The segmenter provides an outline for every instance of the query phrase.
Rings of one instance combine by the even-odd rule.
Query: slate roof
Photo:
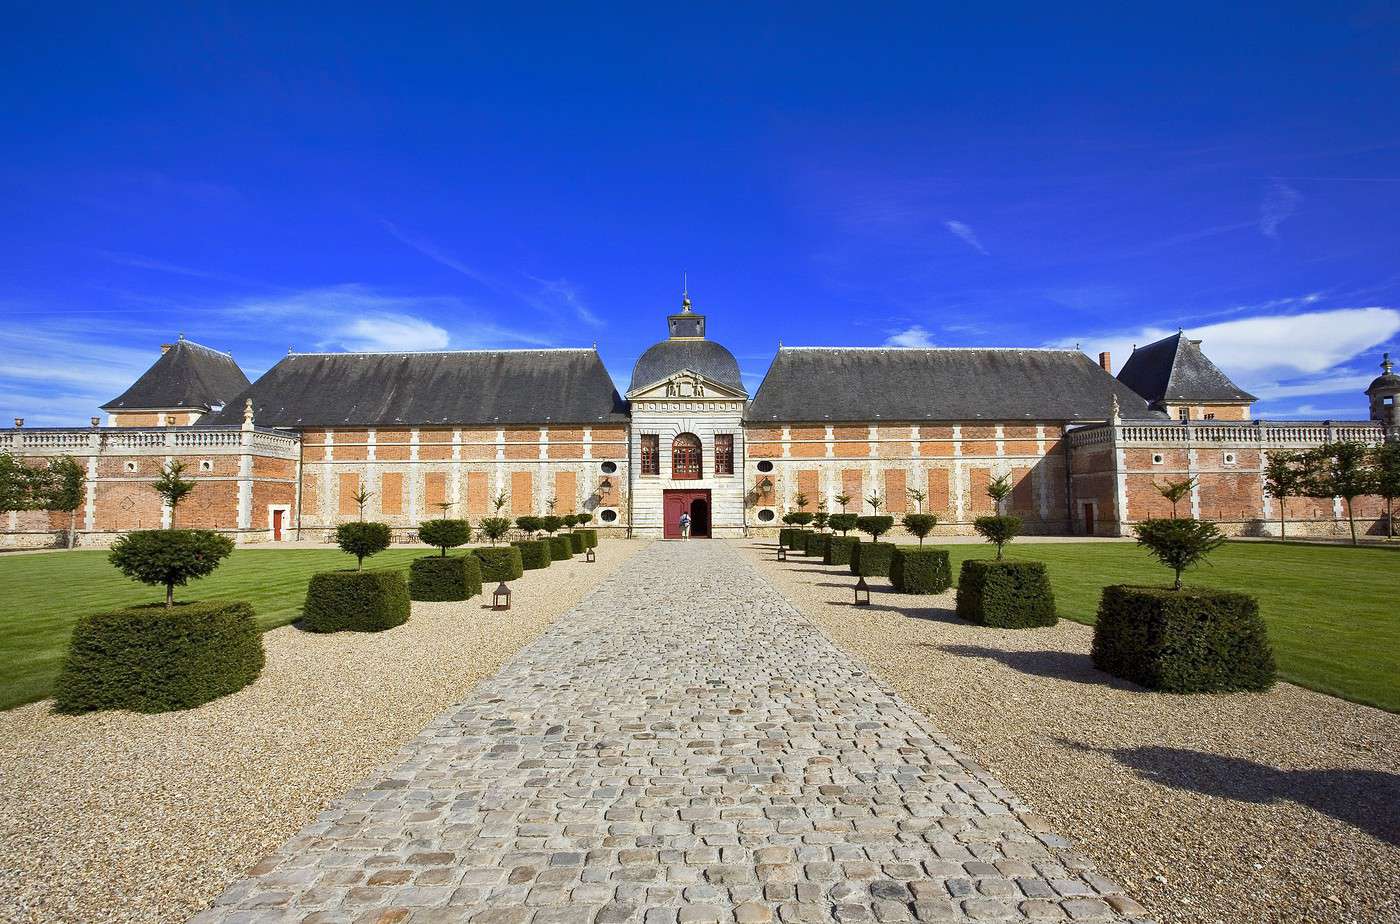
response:
[[[1160,418],[1143,400],[1079,351],[1034,349],[946,348],[780,348],[748,410],[749,421],[815,422],[829,421],[1018,420],[1071,421],[1108,419],[1113,394],[1117,393],[1123,417]]]
[[[627,411],[595,349],[546,349],[389,353],[312,353],[287,355],[219,414],[206,415],[201,424],[234,424],[242,421],[245,400],[251,396],[258,426],[289,428],[349,426],[430,426],[625,422]]]
[[[102,406],[106,411],[160,410],[185,408],[207,410],[225,404],[249,386],[249,381],[230,355],[181,338],[166,351],[123,393]]]
[[[730,351],[717,342],[700,339],[670,339],[654,344],[643,353],[634,366],[629,391],[658,382],[679,371],[688,370],[698,373],[713,381],[747,394],[742,383],[738,362]]]
[[[1190,402],[1254,402],[1257,398],[1238,387],[1202,353],[1198,341],[1189,339],[1182,331],[1154,343],[1135,349],[1118,374],[1118,380],[1152,404],[1183,401]]]
[[[1373,392],[1400,389],[1400,376],[1392,371],[1394,367],[1390,359],[1390,355],[1387,351],[1383,356],[1382,365],[1382,374],[1372,381],[1365,391],[1370,396]]]

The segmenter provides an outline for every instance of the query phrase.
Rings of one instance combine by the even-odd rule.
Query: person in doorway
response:
[[[682,512],[679,521],[680,534],[682,539],[688,539],[690,535],[691,522],[691,518],[688,512]]]

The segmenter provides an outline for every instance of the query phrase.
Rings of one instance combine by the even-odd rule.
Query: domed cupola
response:
[[[680,312],[667,316],[669,338],[650,346],[635,363],[628,391],[629,395],[664,381],[681,372],[687,371],[746,396],[737,361],[731,352],[720,344],[705,339],[705,316],[693,311],[690,299],[685,295]]]
[[[1388,427],[1400,427],[1400,375],[1395,374],[1393,370],[1394,366],[1388,353],[1383,355],[1382,374],[1374,380],[1365,391],[1370,401],[1370,418]]]

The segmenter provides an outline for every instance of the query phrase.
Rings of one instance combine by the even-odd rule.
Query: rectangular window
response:
[[[1187,408],[1180,408],[1179,411],[1179,420],[1186,421],[1190,419],[1190,410]]]
[[[641,475],[659,475],[659,434],[642,434],[640,438],[641,454]]]
[[[1216,417],[1215,413],[1204,413],[1204,419],[1209,420],[1214,420]]]
[[[733,462],[734,443],[732,434],[715,434],[715,457],[714,470],[717,475],[732,475],[734,471]]]

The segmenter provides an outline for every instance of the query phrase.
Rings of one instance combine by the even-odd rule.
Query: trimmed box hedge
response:
[[[918,546],[898,545],[894,550],[889,576],[893,587],[897,592],[909,594],[937,594],[945,592],[952,586],[949,553],[945,550]]]
[[[958,584],[956,611],[960,617],[982,625],[1005,628],[1022,628],[1054,625],[1057,621],[1053,594],[1044,563],[1036,561],[971,559],[963,561]]]
[[[1256,598],[1245,594],[1201,588],[1168,588],[1113,585],[1104,588],[1094,631],[1092,657],[1095,665],[1106,672],[1156,690],[1178,693],[1264,691],[1273,685],[1276,675],[1275,660]]]
[[[250,603],[231,601],[210,601],[166,606],[158,604],[89,615],[77,621],[53,694],[56,712],[71,714],[106,709],[119,709],[150,713],[192,708],[241,689],[258,677],[264,665],[262,638]]]
[[[853,575],[868,577],[889,575],[895,545],[891,543],[869,542],[860,542],[852,547],[850,554],[849,569]]]
[[[780,542],[790,550],[801,551],[808,531],[800,528],[790,528],[788,529],[780,530]]]
[[[814,533],[809,535],[806,548],[806,554],[819,557],[825,559],[827,548],[832,537],[829,533]]]
[[[528,570],[535,570],[549,567],[552,561],[548,543],[544,540],[523,540],[511,544],[519,550],[523,569]]]
[[[576,532],[584,537],[584,548],[597,548],[599,541],[597,529],[593,528],[580,528]]]
[[[827,565],[848,565],[851,560],[853,549],[861,543],[859,537],[841,536],[833,535],[827,544],[822,562]]]
[[[520,549],[514,546],[485,546],[472,549],[472,554],[479,559],[483,583],[492,582],[507,582],[521,578],[524,569]]]
[[[359,631],[376,632],[395,627],[408,620],[410,612],[410,599],[403,572],[398,570],[372,570],[368,571],[337,571],[314,574],[308,583],[307,594],[302,614],[302,627],[313,632]]]
[[[573,554],[580,554],[584,553],[586,546],[584,542],[584,538],[579,532],[571,532],[566,534],[570,544],[570,549]]]
[[[409,594],[411,600],[422,601],[457,601],[469,599],[482,591],[482,582],[479,559],[471,555],[452,555],[448,556],[432,556],[415,559],[410,565]]]
[[[572,547],[567,535],[559,535],[555,536],[550,536],[547,541],[549,545],[552,560],[557,561],[568,560],[572,558]]]

